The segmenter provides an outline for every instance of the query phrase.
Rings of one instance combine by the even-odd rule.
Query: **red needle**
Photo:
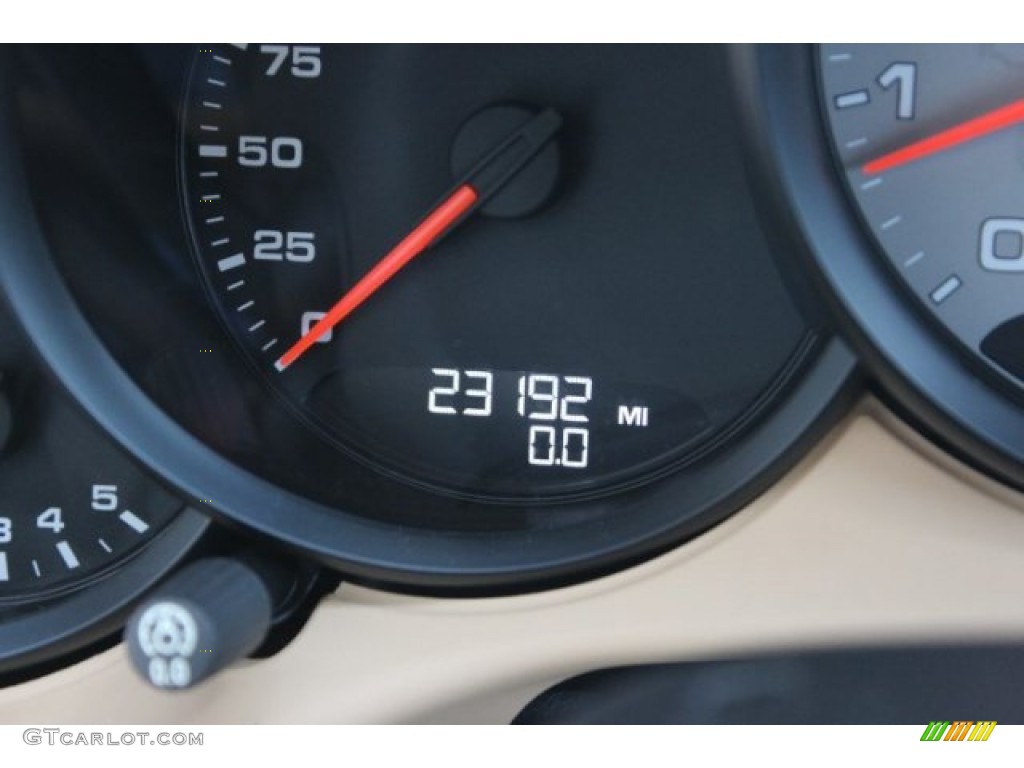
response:
[[[282,371],[294,362],[324,335],[364,302],[413,259],[427,249],[457,221],[475,205],[479,197],[477,191],[468,183],[460,186],[436,207],[360,280],[274,364],[277,370]]]
[[[1024,99],[1000,107],[874,159],[863,166],[862,170],[865,175],[877,174],[905,164],[910,163],[1005,128],[1024,122]]]
[[[338,301],[335,305],[277,360],[275,367],[280,373],[302,356],[314,344],[375,293],[413,259],[433,245],[474,209],[499,191],[512,178],[551,140],[563,122],[556,111],[549,108],[538,113],[503,140],[456,184],[455,189]]]

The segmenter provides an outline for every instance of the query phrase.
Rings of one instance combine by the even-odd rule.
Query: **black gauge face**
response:
[[[0,331],[0,605],[72,590],[113,569],[147,545],[178,513],[183,505],[135,467],[95,426],[90,423],[40,374],[4,312],[5,330]]]
[[[827,123],[853,199],[889,264],[919,303],[974,355],[1024,387],[1024,107],[1021,85],[1024,74],[1024,45],[824,45],[819,50],[819,70]]]
[[[108,640],[120,629],[120,613],[187,553],[207,524],[197,512],[185,510],[183,503],[135,464],[98,426],[88,420],[53,379],[42,372],[6,305],[0,302],[0,683],[8,684],[48,670],[55,660]],[[65,316],[51,314],[50,321],[60,325]]]
[[[699,49],[653,47],[630,49],[531,47],[340,48],[293,45],[203,47],[197,56],[188,94],[182,155],[185,197],[199,267],[225,325],[257,369],[305,421],[336,445],[379,471],[459,495],[504,499],[568,496],[635,482],[695,456],[751,411],[797,346],[803,331],[769,260],[748,257],[756,226],[748,207],[730,191],[740,170],[714,119],[698,121],[691,113],[696,74],[714,58]],[[481,197],[439,229],[444,237],[412,258],[294,360],[288,353],[329,311],[362,291],[361,279],[422,234],[422,228],[465,186]],[[508,176],[488,190],[488,173]],[[601,81],[602,96],[594,99],[589,83]]]
[[[33,339],[88,410],[154,469],[214,512],[319,558],[352,578],[416,591],[505,592],[564,584],[639,562],[708,528],[740,507],[795,460],[819,427],[842,410],[853,360],[828,330],[813,292],[775,260],[776,220],[763,215],[748,168],[728,49],[714,46],[252,46],[18,49],[19,89],[12,116],[34,208],[5,221],[19,245],[0,267]],[[63,311],[60,328],[45,328],[54,306]],[[89,364],[109,354],[117,365]]]
[[[0,462],[0,599],[33,597],[79,586],[118,564],[148,543],[181,510],[181,502],[155,484],[132,465],[99,432],[67,404],[37,396],[31,401],[16,399],[22,435]]]

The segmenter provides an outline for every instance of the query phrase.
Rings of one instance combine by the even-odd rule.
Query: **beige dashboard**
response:
[[[775,487],[726,522],[662,557],[609,577],[569,588],[516,597],[452,600],[408,597],[345,585],[320,605],[298,639],[270,660],[240,664],[194,690],[175,694],[153,692],[134,675],[120,646],[47,678],[0,690],[0,723],[504,723],[547,686],[578,673],[613,665],[729,657],[741,653],[792,648],[1024,638],[1024,568],[1024,499],[939,452],[869,397]]]

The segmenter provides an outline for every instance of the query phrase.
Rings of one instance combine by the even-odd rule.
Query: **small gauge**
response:
[[[183,503],[142,473],[47,380],[27,354],[8,321],[0,335],[0,402],[3,406],[0,464],[0,605],[71,591],[113,569],[154,539],[181,510]]]
[[[15,423],[20,432],[0,461],[0,600],[32,598],[78,587],[107,571],[148,543],[181,509],[181,502],[140,472],[83,417],[56,396],[40,391],[39,382],[19,382],[15,374],[6,374],[16,404]]]
[[[44,374],[27,348],[13,320],[0,305],[0,682],[20,680],[47,669],[49,665],[115,634],[124,611],[190,549],[208,525],[205,520],[137,467],[101,430],[81,413],[51,378]]]

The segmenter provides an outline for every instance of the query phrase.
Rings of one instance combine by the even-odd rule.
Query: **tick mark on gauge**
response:
[[[202,196],[201,201],[206,203],[213,202],[219,200],[221,196],[218,194],[210,194]]]
[[[211,109],[218,110],[222,109],[222,105],[219,102],[205,101],[201,103],[205,107]]]
[[[852,149],[866,145],[868,143],[868,139],[865,137],[860,137],[849,141],[845,143],[846,148]]]
[[[846,62],[852,60],[853,57],[851,53],[845,52],[840,53],[831,54],[828,56],[828,60],[833,63]]]
[[[263,346],[261,349],[262,352],[266,352],[273,347],[278,343],[278,339],[276,337]]]
[[[242,312],[254,306],[254,300],[250,300],[237,307],[237,312]]]
[[[222,238],[215,241],[211,242],[211,247],[217,247],[225,245],[230,242],[229,238]]]
[[[219,172],[215,171],[206,171],[199,174],[200,178],[213,178],[219,176]]]
[[[883,230],[887,230],[899,224],[902,220],[902,215],[896,215],[885,221],[879,226]]]
[[[249,327],[248,331],[251,333],[257,330],[265,325],[265,320],[261,320]]]
[[[41,577],[41,571],[39,566],[37,560],[33,559],[31,562],[34,573],[37,578]]]
[[[858,90],[836,95],[834,99],[834,103],[837,109],[845,109],[865,105],[870,103],[870,96],[868,90]]]
[[[223,272],[243,266],[246,262],[244,255],[239,253],[220,260],[217,262],[219,271]]]
[[[61,541],[56,544],[56,549],[61,556],[66,566],[69,570],[77,568],[80,566],[80,562],[67,541]]]
[[[232,291],[236,290],[241,287],[245,284],[245,280],[239,280],[227,286],[227,291]]]
[[[225,87],[226,83],[223,81],[213,78],[207,78],[207,82],[214,86],[221,87]]]
[[[0,552],[0,580],[5,582],[9,580],[7,556],[5,552]]]
[[[923,251],[919,251],[908,258],[904,262],[904,266],[908,267],[912,266],[920,261],[925,255]]]
[[[215,217],[209,218],[205,220],[205,223],[209,225],[220,223],[224,221],[224,216],[219,216]]]
[[[108,544],[101,538],[97,540],[99,544],[104,551],[111,554],[112,550]]]
[[[883,180],[881,177],[877,177],[863,183],[860,186],[861,189],[866,191],[874,188],[882,184]]]
[[[216,61],[220,63],[228,66],[232,66],[232,61],[225,57],[216,55],[211,58]]]
[[[119,516],[119,519],[128,526],[140,534],[144,533],[148,530],[149,526],[148,524],[132,512],[128,510],[124,510]]]
[[[217,126],[205,124],[200,125],[200,130],[208,132],[219,132],[220,128]]]
[[[227,145],[204,144],[199,146],[198,152],[200,157],[205,158],[227,158]]]
[[[962,280],[956,275],[952,275],[944,281],[935,289],[931,292],[930,296],[935,304],[940,304],[946,300],[962,286]]]

